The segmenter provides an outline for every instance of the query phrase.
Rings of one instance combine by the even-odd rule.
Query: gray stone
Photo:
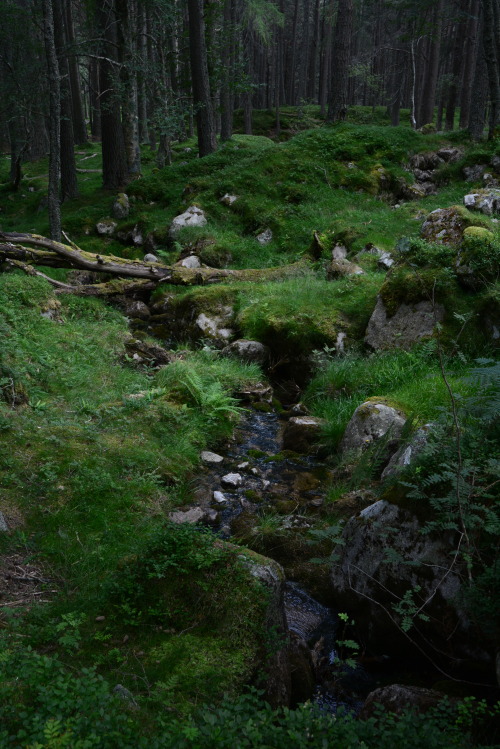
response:
[[[9,530],[4,514],[0,511],[0,532],[8,532]]]
[[[327,279],[332,280],[353,275],[355,276],[364,274],[363,270],[360,266],[345,259],[341,259],[339,260],[332,260],[326,271]]]
[[[293,416],[287,421],[283,434],[283,449],[292,450],[299,453],[308,453],[316,445],[320,438],[322,428],[325,422],[321,419],[309,416]]]
[[[151,253],[147,253],[144,257],[144,262],[149,263],[158,263],[159,261],[158,257],[155,255]]]
[[[224,458],[216,453],[209,451],[202,451],[200,456],[202,461],[206,463],[213,464],[219,464],[223,462]]]
[[[332,260],[346,260],[348,252],[346,247],[342,245],[336,244],[332,251]]]
[[[416,169],[424,171],[434,170],[442,164],[445,160],[436,152],[422,152],[414,155],[410,160],[410,166],[412,171]]]
[[[190,269],[195,269],[201,267],[201,263],[199,258],[195,255],[191,255],[184,258],[176,264],[182,267]]]
[[[378,262],[378,267],[383,270],[388,271],[394,264],[394,260],[392,257],[391,253],[387,252],[383,252],[380,256]]]
[[[383,300],[379,297],[374,311],[370,319],[365,336],[365,343],[373,349],[378,350],[392,348],[400,348],[407,349],[423,338],[427,338],[432,336],[437,322],[441,323],[444,318],[444,308],[440,304],[433,305],[428,301],[422,301],[412,305],[401,304],[393,316],[389,318]]]
[[[111,219],[103,219],[96,224],[96,230],[99,235],[104,236],[109,236],[113,235],[117,227],[117,223]]]
[[[168,364],[172,361],[173,357],[167,350],[157,344],[133,338],[128,338],[124,343],[127,355],[132,357],[137,363],[146,365],[150,367],[158,367]]]
[[[147,305],[143,301],[131,299],[125,296],[115,297],[114,303],[116,304],[126,317],[134,319],[148,320],[151,314]]]
[[[363,403],[356,409],[347,426],[339,447],[342,453],[359,452],[368,447],[374,442],[387,435],[392,439],[398,439],[406,421],[405,415],[400,411],[384,403],[373,400]]]
[[[470,209],[474,209],[476,204],[476,200],[480,197],[478,193],[472,193],[474,194],[469,194],[465,196],[464,197],[464,204],[466,208]]]
[[[427,712],[435,707],[447,697],[444,694],[430,689],[409,685],[394,684],[378,688],[369,694],[358,716],[359,720],[367,720],[375,715],[377,707],[382,707],[386,713],[402,714],[409,708],[416,710],[419,714]]]
[[[381,478],[384,479],[395,474],[404,468],[410,465],[427,444],[429,432],[433,424],[426,424],[415,432],[410,441],[406,444],[401,446],[391,458],[388,464],[382,473]]]
[[[214,491],[213,493],[213,497],[214,501],[220,504],[227,502],[227,499],[225,495],[220,491]]]
[[[429,241],[442,244],[453,245],[459,244],[462,240],[465,224],[464,219],[459,210],[454,207],[443,209],[437,209],[428,214],[421,228],[421,237]]]
[[[269,383],[257,382],[259,383],[252,384],[238,388],[234,393],[234,396],[245,403],[262,403],[271,404],[274,396],[273,390]]]
[[[463,172],[465,181],[471,182],[475,182],[480,181],[486,169],[486,165],[474,165],[469,167],[464,167]]]
[[[273,238],[273,234],[270,228],[264,230],[264,231],[257,235],[256,239],[261,245],[265,245],[269,244],[272,240]]]
[[[228,194],[230,193],[226,193],[220,200],[220,202],[227,206],[231,206],[232,205],[237,201],[238,197],[239,196]]]
[[[119,193],[116,198],[113,204],[112,211],[113,217],[119,220],[122,220],[128,217],[130,212],[130,204],[129,199],[126,193]]]
[[[475,210],[490,216],[495,213],[500,213],[500,189],[491,188],[489,189],[483,189],[469,194],[464,197],[464,205],[470,210]]]
[[[490,162],[493,167],[495,171],[500,172],[500,155],[493,155]]]
[[[454,163],[462,157],[463,153],[461,149],[454,147],[445,147],[438,150],[437,154],[439,158],[448,163]]]
[[[221,351],[223,356],[231,356],[246,362],[251,362],[263,365],[269,360],[270,354],[270,349],[261,342],[244,339],[240,339],[235,341]]]
[[[219,315],[214,315],[210,317],[204,313],[200,313],[196,319],[195,324],[204,336],[215,340],[221,343],[226,342],[234,335],[234,329],[225,326],[230,316],[229,313],[223,316]]]
[[[142,231],[139,226],[140,225],[135,225],[131,233],[131,241],[134,246],[142,246],[144,243],[144,239]]]
[[[207,223],[207,219],[202,209],[194,205],[188,208],[185,212],[175,217],[173,220],[169,230],[169,235],[174,238],[184,227],[204,227]]]
[[[202,523],[210,523],[214,522],[212,508],[204,508],[197,506],[184,511],[178,510],[170,513],[169,518],[172,522],[178,524],[187,523],[191,524]]]
[[[224,487],[231,489],[236,489],[242,485],[243,481],[242,476],[238,473],[229,473],[222,477],[221,478],[221,482]]]

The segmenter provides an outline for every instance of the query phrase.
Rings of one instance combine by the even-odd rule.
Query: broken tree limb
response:
[[[151,289],[161,283],[186,286],[238,281],[246,282],[251,281],[257,282],[279,280],[299,274],[309,267],[308,259],[304,258],[293,264],[272,268],[235,270],[204,267],[192,269],[179,266],[169,266],[159,263],[149,263],[117,257],[85,252],[72,243],[72,246],[34,234],[0,233],[0,261],[13,260],[32,265],[69,268],[103,273],[123,278],[145,279],[151,284]],[[75,285],[73,293],[79,293]]]

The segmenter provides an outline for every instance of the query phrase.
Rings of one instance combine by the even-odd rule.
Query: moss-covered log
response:
[[[234,270],[205,267],[193,269],[176,266],[169,266],[159,263],[147,263],[140,261],[86,252],[75,246],[70,246],[35,234],[0,233],[0,262],[13,261],[35,265],[76,269],[105,273],[122,278],[146,279],[151,285],[146,288],[153,288],[160,283],[190,286],[232,281],[255,282],[278,280],[298,274],[308,266],[308,260],[304,258],[296,263],[280,267],[257,269]],[[72,287],[65,284],[67,292],[80,293],[87,293],[87,287]],[[60,292],[66,291],[61,285]],[[123,291],[115,293],[127,293]]]

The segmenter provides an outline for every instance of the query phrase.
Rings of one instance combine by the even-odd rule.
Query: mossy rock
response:
[[[471,240],[480,240],[484,242],[488,243],[494,240],[494,234],[488,229],[484,227],[478,226],[469,226],[464,230],[463,237],[465,243]]]

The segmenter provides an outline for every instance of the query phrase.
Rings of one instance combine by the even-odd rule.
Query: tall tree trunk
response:
[[[448,95],[446,107],[445,125],[445,129],[451,131],[454,129],[455,112],[457,103],[457,99],[463,60],[463,48],[465,33],[465,23],[466,3],[462,0],[459,11],[460,17],[455,30],[455,40],[453,52],[452,77],[448,90]]]
[[[203,157],[217,150],[215,123],[210,90],[205,33],[205,25],[202,0],[188,0],[189,30],[191,69],[192,78],[193,98],[196,115],[199,155]]]
[[[223,12],[222,41],[222,79],[220,95],[221,111],[221,141],[227,141],[232,137],[233,122],[234,96],[232,91],[234,56],[234,4],[233,0],[225,0]]]
[[[337,20],[335,28],[332,63],[332,83],[328,106],[327,122],[332,123],[345,119],[347,113],[350,58],[352,21],[353,17],[353,0],[339,0]]]
[[[55,45],[54,21],[52,0],[43,0],[42,4],[43,12],[43,22],[44,40],[47,64],[49,91],[49,141],[50,145],[49,158],[48,205],[49,222],[51,238],[58,241],[61,239],[61,217],[59,192],[60,178],[60,77]]]
[[[103,164],[103,188],[111,190],[116,190],[124,186],[127,179],[127,165],[121,118],[119,91],[119,65],[113,62],[116,58],[118,46],[117,27],[117,16],[115,10],[114,0],[108,0],[107,3],[97,4],[99,24],[103,38],[103,57],[100,61],[99,69],[101,128],[102,156]]]
[[[434,121],[434,112],[439,66],[439,58],[440,52],[443,17],[444,0],[438,0],[433,16],[433,25],[432,38],[430,44],[430,53],[420,112],[421,126]]]
[[[74,52],[75,40],[75,35],[72,8],[71,0],[64,0],[63,6],[64,16],[63,23],[65,27],[69,51],[67,60],[69,76],[69,85],[71,97],[71,111],[73,131],[75,143],[81,145],[87,142],[88,138],[81,92],[81,84],[77,58]]]
[[[90,117],[90,126],[92,139],[97,142],[101,137],[101,113],[100,109],[99,82],[99,63],[95,58],[91,58],[89,64],[89,70],[88,74],[89,80],[89,95]]]
[[[481,40],[478,46],[478,54],[476,62],[475,73],[472,88],[470,112],[468,127],[470,133],[473,140],[478,141],[482,139],[485,126],[486,116],[486,111],[489,89],[487,68],[483,44]],[[484,19],[480,22],[480,26],[484,23]]]
[[[470,0],[469,5],[469,17],[467,25],[467,34],[464,65],[464,73],[462,85],[460,104],[460,129],[466,129],[469,123],[471,99],[472,87],[472,83],[474,79],[475,68],[478,52],[478,24],[480,4],[478,0]]]
[[[60,112],[61,116],[60,125],[61,182],[61,191],[60,195],[62,203],[68,199],[75,199],[78,195],[78,187],[74,147],[75,142],[73,130],[73,112],[70,85],[70,68],[67,55],[67,44],[68,40],[65,33],[65,10],[62,0],[53,0],[55,41],[60,77]]]
[[[139,135],[138,97],[137,76],[137,51],[136,47],[137,33],[137,5],[136,0],[116,0],[118,27],[121,32],[119,47],[123,52],[122,58],[121,81],[123,88],[122,111],[122,122],[128,173],[130,177],[140,174],[141,166]]]
[[[483,36],[484,50],[488,76],[490,99],[489,138],[493,137],[496,126],[500,120],[500,77],[499,40],[497,36],[498,4],[498,0],[482,0],[484,18],[483,31]]]

